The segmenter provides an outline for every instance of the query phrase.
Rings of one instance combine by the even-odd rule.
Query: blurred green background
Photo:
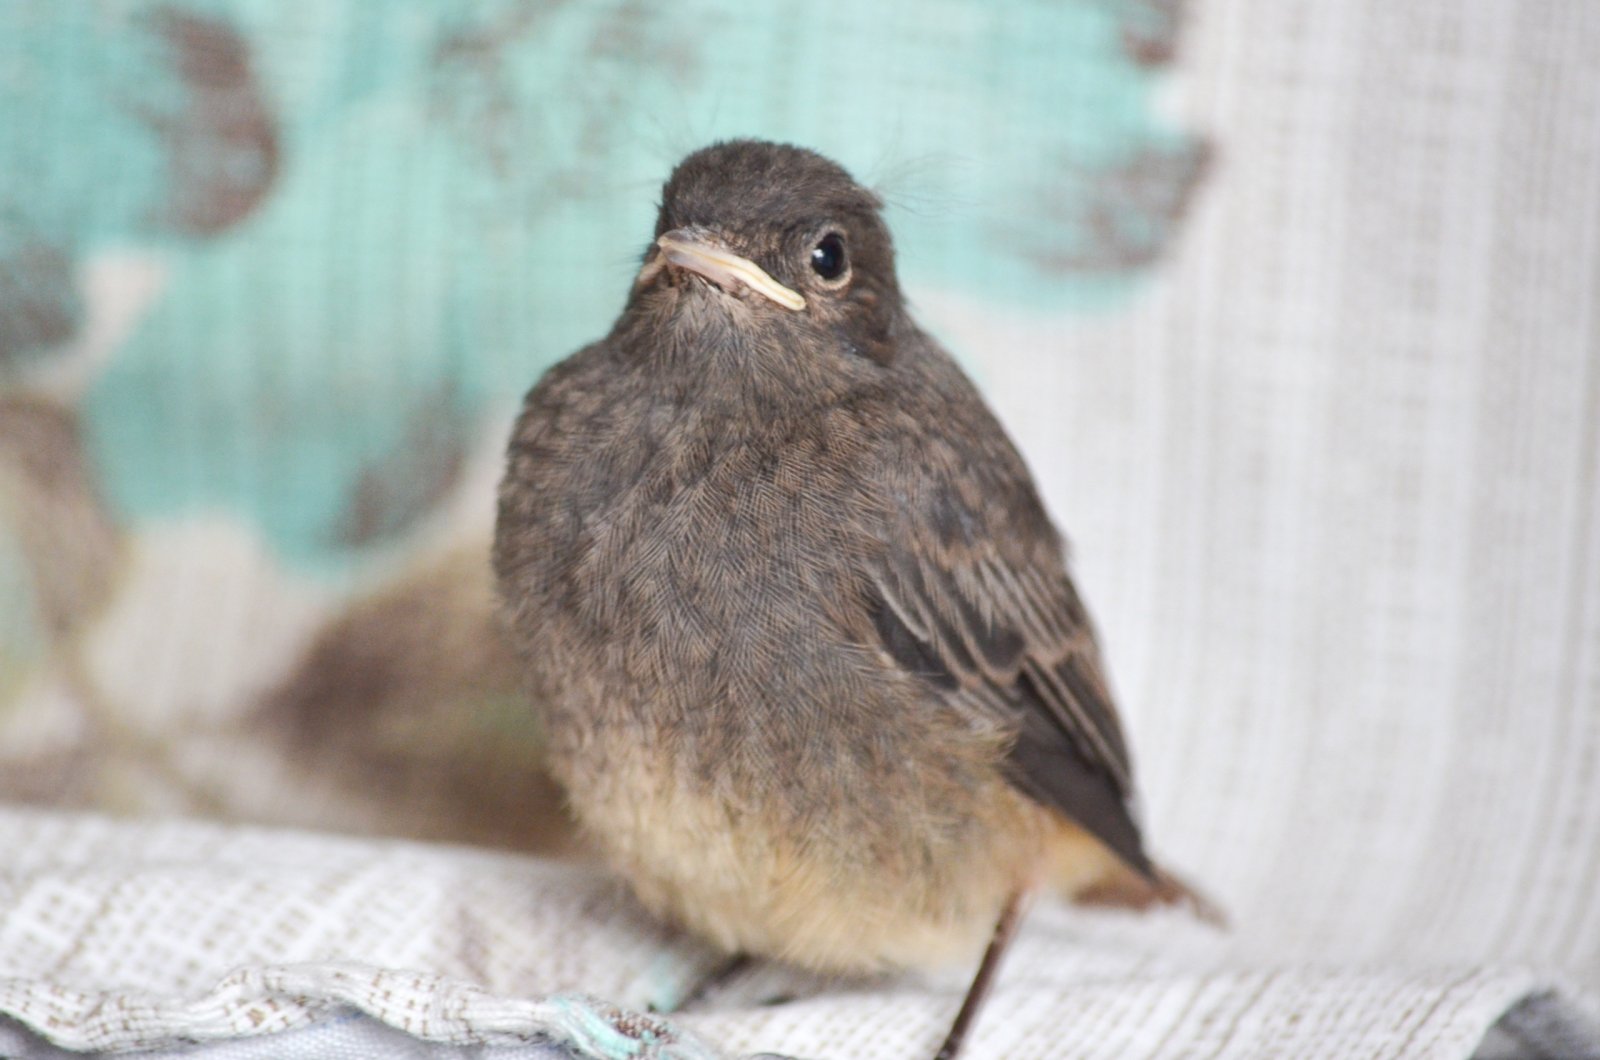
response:
[[[0,372],[69,344],[87,315],[80,270],[97,252],[134,248],[159,261],[163,288],[82,400],[90,448],[118,511],[134,519],[218,507],[249,519],[283,557],[303,567],[339,567],[367,545],[393,538],[429,509],[487,409],[521,393],[543,368],[609,327],[651,226],[659,185],[678,156],[715,139],[745,134],[804,143],[836,158],[888,196],[908,288],[955,287],[1025,308],[1103,308],[1125,298],[1130,280],[1159,254],[1203,159],[1200,145],[1159,118],[1153,99],[1174,27],[1173,5],[1139,0],[771,4],[402,0],[111,2],[9,3],[0,16],[0,311],[39,321],[0,329]]]

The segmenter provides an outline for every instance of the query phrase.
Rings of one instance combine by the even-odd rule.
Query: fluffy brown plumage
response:
[[[494,567],[549,739],[552,765],[578,817],[649,906],[726,948],[839,972],[881,969],[976,953],[1009,897],[1048,877],[1077,890],[1126,876],[1162,890],[1130,811],[1131,765],[1089,620],[1064,566],[1063,548],[1014,445],[951,357],[907,315],[878,199],[832,162],[801,148],[740,140],[707,148],[682,161],[665,187],[654,244],[613,332],[550,370],[531,392],[515,429],[500,498]]]

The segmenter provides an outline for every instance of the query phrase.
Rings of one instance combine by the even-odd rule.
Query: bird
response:
[[[959,1053],[1030,894],[1050,886],[1069,895],[1112,893],[1215,913],[1208,901],[1149,857],[1138,822],[1130,755],[1093,623],[1067,570],[1064,543],[1016,446],[954,358],[911,317],[881,199],[838,164],[807,147],[744,139],[718,142],[685,156],[664,184],[654,234],[611,332],[550,368],[527,394],[511,435],[498,496],[492,560],[502,608],[557,779],[580,826],[648,909],[731,955],[771,958],[830,974],[868,974],[982,958],[938,1057]]]

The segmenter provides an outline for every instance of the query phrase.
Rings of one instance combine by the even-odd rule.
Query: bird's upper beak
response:
[[[781,284],[753,262],[718,245],[701,232],[681,228],[666,232],[655,241],[659,252],[641,271],[637,282],[644,285],[664,267],[669,265],[690,270],[726,289],[741,285],[788,309],[797,311],[806,308],[806,300],[799,293]]]

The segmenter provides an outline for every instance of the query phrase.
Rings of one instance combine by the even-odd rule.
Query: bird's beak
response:
[[[807,307],[803,296],[778,282],[756,264],[717,245],[698,233],[687,229],[674,229],[663,234],[655,241],[659,253],[640,273],[638,282],[643,285],[667,264],[693,271],[727,290],[738,283],[788,309],[798,311]]]

